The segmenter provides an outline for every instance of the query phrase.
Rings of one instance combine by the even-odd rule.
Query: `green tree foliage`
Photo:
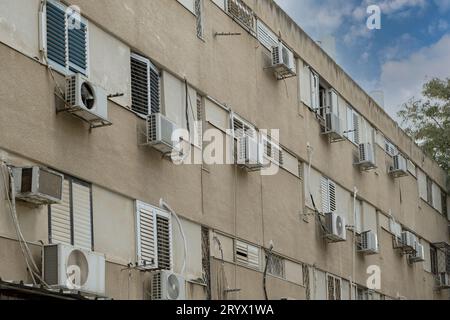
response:
[[[402,110],[397,114],[402,120],[402,126],[411,137],[420,145],[424,152],[438,162],[441,167],[450,175],[450,78],[443,80],[435,78],[424,85],[423,94],[424,98],[419,100],[413,99],[404,105]]]

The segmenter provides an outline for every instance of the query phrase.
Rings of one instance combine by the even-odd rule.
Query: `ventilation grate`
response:
[[[169,218],[158,215],[157,218],[157,236],[158,258],[158,268],[160,269],[171,270],[171,239],[170,222]]]

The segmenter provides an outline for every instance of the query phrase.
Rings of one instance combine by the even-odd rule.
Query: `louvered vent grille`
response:
[[[148,116],[147,122],[148,128],[148,142],[150,143],[159,141],[158,140],[158,115],[156,114],[150,114],[152,115]]]
[[[48,58],[62,66],[66,66],[66,25],[65,12],[56,6],[49,2],[47,4],[46,24],[47,22],[47,50]]]
[[[153,275],[152,288],[152,299],[156,300],[160,300],[163,298],[162,295],[162,274],[159,272],[158,272]]]
[[[252,10],[242,1],[240,0],[228,0],[228,13],[250,30],[254,32],[255,26],[255,17]]]
[[[75,106],[76,104],[76,96],[77,94],[76,89],[77,91],[76,84],[76,77],[74,76],[70,77],[67,77],[66,80],[66,102],[71,106]]]
[[[157,215],[157,236],[158,258],[158,265],[159,269],[171,270],[171,240],[170,221],[168,218]]]
[[[276,65],[281,64],[281,60],[280,51],[278,46],[274,46],[272,49],[272,54],[273,64]]]
[[[59,274],[58,255],[58,246],[48,246],[44,247],[45,252],[44,253],[44,278],[45,282],[49,285],[57,285],[58,283]]]
[[[360,160],[362,161],[366,161],[368,160],[368,156],[366,148],[366,145],[362,144],[360,146]]]
[[[329,192],[330,204],[330,208],[331,212],[335,212],[337,208],[336,207],[336,186],[334,183],[330,182],[329,185]]]

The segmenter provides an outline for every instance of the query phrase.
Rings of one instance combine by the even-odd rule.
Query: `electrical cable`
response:
[[[175,219],[179,227],[182,238],[184,245],[184,256],[183,263],[181,271],[181,275],[185,274],[187,255],[187,242],[183,227],[179,218],[175,211],[162,199],[160,199],[160,207],[165,209],[170,212],[172,216],[174,216]]]

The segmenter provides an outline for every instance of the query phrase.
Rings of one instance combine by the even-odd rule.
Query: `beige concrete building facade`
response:
[[[271,0],[98,0],[48,1],[32,0],[1,0],[0,5],[0,157],[3,164],[0,203],[0,278],[7,283],[33,283],[21,246],[17,230],[18,225],[40,272],[43,246],[60,243],[105,257],[105,265],[89,266],[104,282],[104,289],[94,293],[98,296],[116,299],[155,299],[155,274],[165,268],[185,279],[185,299],[265,299],[305,299],[317,300],[384,299],[449,299],[447,278],[450,272],[449,201],[446,175],[348,75]],[[64,175],[62,203],[39,206],[17,199],[15,211],[11,207],[7,167],[45,167]],[[161,113],[177,127],[198,133],[189,144],[197,160],[203,153],[207,161],[178,165],[150,146],[142,145],[149,114]],[[106,93],[107,119],[96,129],[67,111],[66,78],[81,72],[95,87],[94,97],[99,100],[101,90]],[[280,169],[275,174],[212,161],[220,148],[227,151],[233,161],[239,126],[257,137],[266,130],[279,129],[263,146],[265,161]],[[166,221],[170,230],[159,237],[148,236],[141,230],[147,213],[156,218],[148,233],[157,235]],[[376,242],[375,252],[364,254],[361,246],[369,233]],[[276,68],[272,67],[274,47],[280,46],[284,63]],[[373,156],[370,167],[359,165],[361,147]],[[411,250],[399,239],[406,230],[414,238]],[[395,177],[390,170],[400,158],[401,177]],[[160,207],[162,198],[177,215]],[[334,223],[341,233],[339,239],[332,237]],[[157,260],[149,262],[143,258],[147,254]],[[331,126],[332,114],[338,123]]]

